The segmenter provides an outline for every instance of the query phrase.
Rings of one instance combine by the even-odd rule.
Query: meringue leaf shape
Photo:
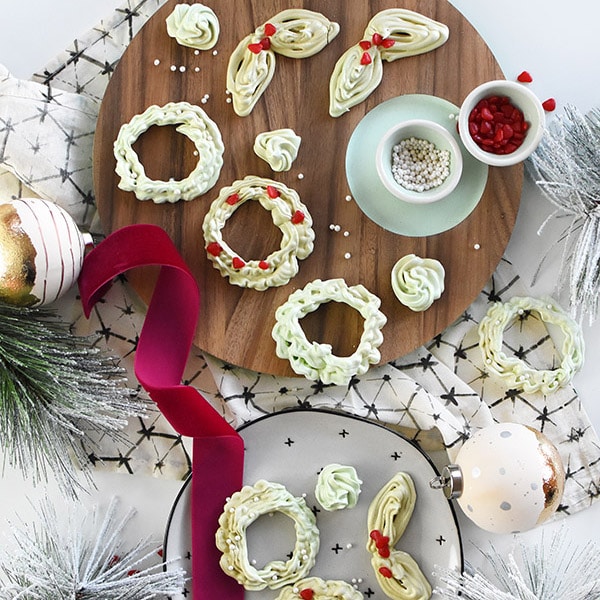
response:
[[[382,80],[383,72],[383,65],[380,52],[376,50],[366,51],[358,45],[354,45],[345,52],[338,60],[335,66],[330,79],[330,97],[329,114],[333,117],[338,117],[362,102],[375,90]],[[370,58],[365,60],[367,53]]]
[[[277,29],[271,37],[271,48],[278,54],[292,58],[305,58],[315,55],[328,45],[337,35],[340,29],[339,24],[331,21],[320,13],[303,9],[288,9],[280,12],[269,22]]]
[[[392,8],[378,13],[372,18],[365,30],[365,39],[372,39],[373,34],[378,34],[384,39],[394,40],[394,44],[388,47],[380,45],[379,49],[382,59],[389,62],[402,58],[429,52],[443,45],[449,37],[449,29],[445,24],[438,22],[416,12],[399,8]]]
[[[249,47],[260,43],[260,37],[253,33],[242,39],[230,57],[227,70],[227,89],[231,94],[234,110],[238,115],[243,117],[249,115],[271,81],[274,73],[276,61],[275,54],[271,49],[262,49],[257,52],[252,51]]]

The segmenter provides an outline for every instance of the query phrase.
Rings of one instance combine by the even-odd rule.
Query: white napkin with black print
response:
[[[84,226],[90,223],[95,211],[92,176],[92,148],[99,103],[85,96],[60,90],[49,83],[45,85],[15,78],[0,63],[0,167],[11,173],[38,196],[55,202],[70,213],[78,225]]]

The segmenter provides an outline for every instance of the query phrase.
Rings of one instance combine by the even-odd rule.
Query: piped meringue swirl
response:
[[[213,48],[217,43],[220,32],[220,27],[218,17],[211,8],[199,3],[193,4],[178,4],[166,19],[167,31],[170,36],[176,39],[178,43],[184,46],[204,50]]]
[[[442,264],[435,259],[419,257],[413,254],[408,254],[400,259],[393,267],[391,275],[391,285],[396,296],[400,302],[415,312],[425,311],[432,305],[434,301],[440,298],[444,290],[445,271]]]

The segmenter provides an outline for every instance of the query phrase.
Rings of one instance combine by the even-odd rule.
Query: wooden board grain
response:
[[[405,0],[401,5],[449,25],[450,37],[445,45],[433,52],[384,64],[383,82],[367,100],[337,120],[328,115],[328,80],[338,56],[359,40],[370,18],[381,10],[399,5],[391,0],[243,0],[204,0],[220,18],[221,32],[216,51],[193,52],[166,35],[165,19],[180,0],[169,0],[133,40],[113,74],[100,110],[94,150],[95,188],[101,221],[106,234],[131,223],[150,223],[162,226],[174,241],[196,277],[201,290],[202,308],[195,341],[200,349],[233,364],[273,375],[293,375],[287,361],[277,358],[271,334],[275,310],[296,289],[313,280],[343,277],[349,285],[360,283],[379,296],[388,321],[383,331],[382,362],[401,357],[435,336],[458,317],[477,296],[496,267],[510,238],[519,206],[523,173],[522,165],[504,169],[490,168],[487,185],[480,203],[466,220],[442,234],[420,238],[392,234],[366,218],[355,202],[344,200],[350,192],[344,168],[346,147],[351,134],[364,115],[385,100],[403,94],[432,94],[458,105],[472,88],[487,80],[504,77],[487,45],[463,16],[445,0]],[[300,272],[288,285],[259,292],[230,285],[210,263],[203,248],[202,220],[218,189],[250,174],[273,178],[297,190],[313,216],[316,239],[313,255],[300,263]],[[225,144],[224,165],[216,187],[194,201],[165,205],[138,201],[132,193],[119,191],[112,146],[121,125],[151,105],[183,100],[202,106],[219,127]],[[230,54],[241,38],[285,8],[300,7],[318,11],[340,24],[340,34],[319,54],[307,59],[292,59],[278,56],[273,81],[250,115],[243,118],[236,116],[226,94],[226,69]],[[392,265],[407,252],[440,260],[446,269],[446,290],[440,300],[424,313],[414,313],[397,302],[389,282]],[[135,147],[151,178],[184,178],[196,164],[191,142],[169,127],[153,127],[138,140]],[[223,235],[242,257],[253,258],[265,256],[279,245],[280,232],[256,203],[245,203],[227,223]],[[309,339],[331,343],[337,355],[353,353],[364,324],[358,313],[342,304],[328,303],[302,321]],[[290,126],[303,138],[299,155],[290,172],[276,174],[251,150],[257,132]],[[140,270],[128,276],[143,299],[149,301],[154,278]],[[338,224],[349,236],[330,231],[330,224]]]

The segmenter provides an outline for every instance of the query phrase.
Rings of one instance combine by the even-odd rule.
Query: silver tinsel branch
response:
[[[181,569],[170,568],[165,570],[159,557],[157,545],[146,539],[126,550],[123,538],[126,527],[135,513],[131,510],[123,515],[119,515],[117,501],[113,500],[102,519],[97,507],[90,513],[81,505],[74,504],[61,514],[46,500],[38,509],[39,523],[20,523],[12,529],[12,547],[3,544],[0,568],[0,600],[142,600],[160,598],[183,591],[185,576]]]
[[[530,173],[542,192],[557,209],[549,218],[567,217],[569,222],[560,239],[565,244],[558,285],[565,290],[573,317],[580,320],[587,313],[590,323],[594,321],[598,314],[600,283],[600,110],[594,109],[585,115],[573,106],[566,106],[563,115],[559,115],[550,126],[537,149],[527,162]]]
[[[130,416],[140,416],[146,413],[146,403],[132,394],[126,383],[124,372],[115,359],[94,348],[88,338],[73,335],[66,324],[50,309],[22,309],[0,303],[0,444],[6,464],[20,470],[36,484],[49,479],[49,475],[53,474],[62,490],[74,498],[83,487],[78,475],[78,468],[91,481],[86,452],[81,442],[90,442],[90,433],[118,439]]]
[[[597,544],[589,543],[579,547],[573,547],[563,528],[554,534],[547,547],[544,543],[543,535],[539,545],[527,547],[521,543],[518,555],[511,553],[507,555],[501,554],[492,547],[489,552],[482,552],[493,571],[495,582],[487,578],[482,572],[467,568],[463,574],[450,570],[438,575],[445,586],[436,588],[434,596],[447,599],[476,600],[600,600],[600,548]]]

